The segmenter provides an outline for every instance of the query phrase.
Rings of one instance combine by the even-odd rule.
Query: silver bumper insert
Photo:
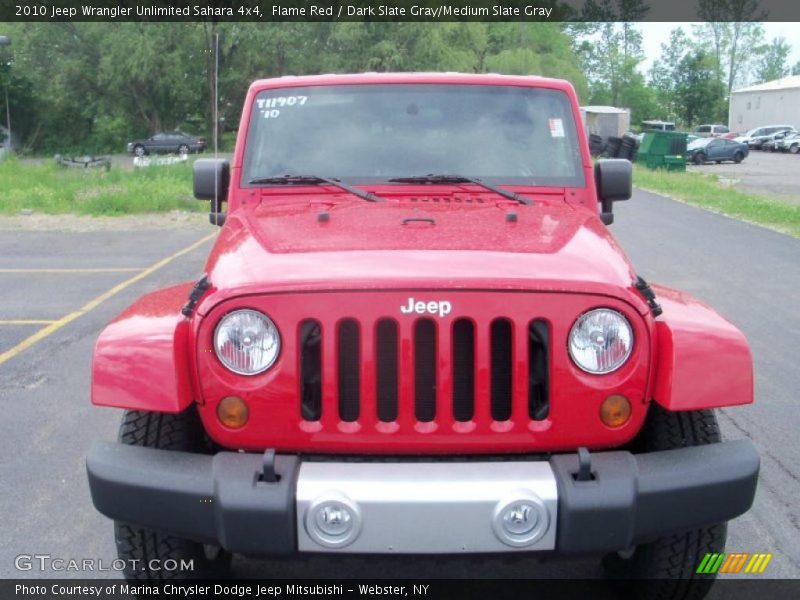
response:
[[[548,462],[377,463],[303,462],[296,487],[298,546],[299,551],[363,553],[469,553],[550,550],[555,548],[557,513],[557,482]]]

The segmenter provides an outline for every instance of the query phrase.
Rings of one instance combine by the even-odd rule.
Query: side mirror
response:
[[[222,210],[222,203],[226,201],[229,187],[230,175],[230,166],[228,161],[224,159],[209,159],[197,159],[193,166],[193,190],[196,200],[211,200],[210,220],[212,224],[220,225],[224,224],[225,214]]]
[[[601,209],[600,218],[604,224],[609,225],[613,222],[613,202],[631,199],[632,191],[632,163],[625,159],[605,159],[597,162],[595,166],[595,178],[598,196],[601,203]]]

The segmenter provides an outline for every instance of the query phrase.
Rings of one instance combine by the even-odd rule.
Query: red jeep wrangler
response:
[[[612,577],[697,578],[694,595],[710,587],[709,576],[695,574],[704,553],[723,550],[728,520],[748,510],[754,497],[760,460],[750,440],[722,442],[712,408],[752,403],[752,359],[744,335],[715,312],[686,294],[642,280],[605,226],[612,222],[612,203],[631,196],[631,164],[623,160],[602,160],[593,166],[573,87],[565,81],[517,76],[440,74],[370,74],[281,78],[254,82],[247,96],[233,160],[205,159],[195,162],[194,195],[212,202],[212,221],[223,225],[200,280],[147,294],[111,323],[98,338],[93,361],[92,403],[126,409],[117,443],[96,442],[87,459],[92,498],[98,510],[113,520],[120,559],[192,558],[196,572],[220,572],[234,553],[271,556],[299,553],[418,554],[515,553],[598,554]],[[128,569],[131,577],[159,577],[144,561],[144,569]]]

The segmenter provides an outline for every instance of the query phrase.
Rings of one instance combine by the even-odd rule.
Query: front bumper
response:
[[[288,554],[299,552],[398,553],[464,553],[542,551],[594,553],[621,550],[666,534],[726,521],[748,511],[754,498],[759,468],[759,456],[749,439],[638,455],[623,451],[591,453],[591,477],[578,481],[578,454],[554,455],[547,461],[517,460],[436,461],[424,462],[305,460],[290,455],[223,453],[212,456],[174,452],[105,442],[95,443],[86,460],[92,500],[99,511],[110,518],[247,554]],[[345,506],[356,521],[346,542],[320,534],[315,522],[316,509],[327,503],[337,510]],[[534,510],[535,534],[504,540],[502,517],[506,508],[520,502]]]

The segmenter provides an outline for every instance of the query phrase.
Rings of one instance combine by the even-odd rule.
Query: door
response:
[[[160,133],[151,137],[149,145],[152,150],[159,152],[163,152],[167,150],[169,144],[169,140],[167,134]]]
[[[715,139],[708,144],[707,147],[708,158],[710,161],[721,160],[723,159],[723,155],[722,140]]]

